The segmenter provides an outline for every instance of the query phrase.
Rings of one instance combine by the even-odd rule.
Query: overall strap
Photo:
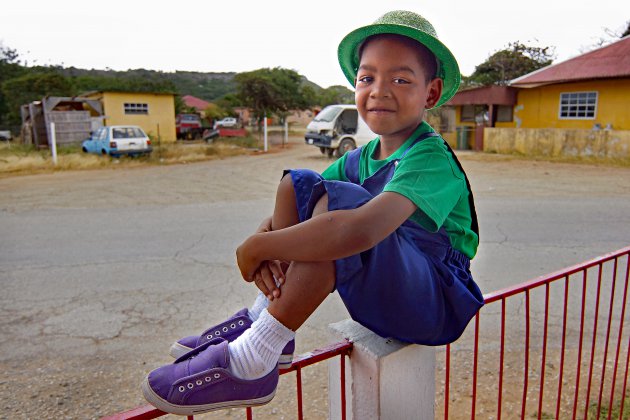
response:
[[[349,181],[356,184],[360,184],[359,175],[359,164],[361,153],[363,146],[360,147],[347,153],[344,170],[345,174]]]
[[[467,175],[457,157],[448,142],[444,141],[445,145],[452,155],[454,160],[458,167],[464,175],[467,187],[469,194],[468,198],[471,215],[472,222],[471,223],[471,228],[475,234],[479,237],[479,229],[477,215],[473,195],[469,181]]]
[[[467,175],[453,150],[447,142],[443,140],[444,143],[451,154],[456,164],[460,170],[464,175],[467,188],[469,194],[468,198],[471,215],[471,228],[475,234],[479,237],[479,229],[477,215],[473,195]],[[412,145],[407,148],[399,160],[402,159],[413,146],[422,140],[431,137],[441,137],[438,133],[434,132],[429,132],[422,135],[412,143]]]

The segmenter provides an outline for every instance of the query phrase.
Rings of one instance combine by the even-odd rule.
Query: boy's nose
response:
[[[382,80],[378,81],[375,80],[372,84],[372,88],[370,92],[370,97],[375,98],[383,97],[385,98],[390,96],[391,94],[388,83]]]

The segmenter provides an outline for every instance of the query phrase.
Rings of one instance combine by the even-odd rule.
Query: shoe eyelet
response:
[[[228,330],[228,328],[227,327],[223,327],[222,331],[223,329],[223,332],[227,332]]]
[[[221,375],[217,373],[216,373],[213,375],[215,379],[217,379],[221,377]]]
[[[198,386],[202,385],[203,383],[203,381],[201,380],[197,380],[196,383]]]
[[[180,392],[183,392],[187,389],[183,386],[180,386],[179,389]]]
[[[188,383],[187,386],[189,389],[193,389],[194,385],[193,383]]]
[[[207,335],[207,339],[212,339],[213,338],[212,334],[208,334],[210,335]]]
[[[244,321],[240,320],[238,322],[239,326],[243,326],[244,325]]]
[[[211,381],[211,377],[207,376],[209,377],[205,377],[205,382],[210,382]]]
[[[237,328],[236,327],[236,326],[234,323],[229,326],[233,329]]]
[[[214,332],[215,336],[220,336],[221,332],[217,330],[217,331]]]

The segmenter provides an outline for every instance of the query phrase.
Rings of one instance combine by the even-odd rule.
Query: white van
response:
[[[340,157],[347,152],[367,143],[378,136],[371,131],[365,122],[359,117],[356,105],[344,105],[340,104],[327,106],[308,124],[305,135],[305,143],[318,147],[322,153],[326,153],[331,157],[336,150],[336,155]]]

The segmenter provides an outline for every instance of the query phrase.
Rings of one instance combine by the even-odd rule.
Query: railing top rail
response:
[[[573,274],[625,255],[630,254],[630,245],[616,251],[602,255],[591,260],[542,276],[533,279],[528,281],[501,289],[484,295],[484,300],[486,304],[503,299],[543,285],[550,282],[569,276]]]

